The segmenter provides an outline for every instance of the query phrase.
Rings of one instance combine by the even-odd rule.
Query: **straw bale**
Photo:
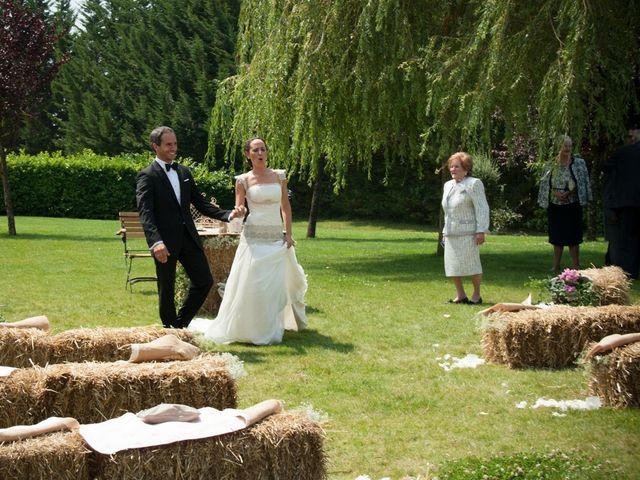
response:
[[[627,305],[630,303],[629,292],[631,284],[631,280],[619,266],[608,266],[606,267],[580,270],[581,274],[591,279],[592,283],[592,289],[600,294],[600,305]]]
[[[89,480],[89,460],[91,452],[86,446],[81,436],[76,432],[58,432],[14,442],[0,443],[0,478],[18,480],[49,480],[53,479],[68,480]]]
[[[512,368],[563,368],[573,364],[587,344],[614,333],[628,333],[640,331],[640,306],[629,306],[610,305],[599,307],[584,307],[556,306],[544,309],[513,312],[502,312],[490,315],[486,324],[482,330],[482,346],[484,358],[491,362],[505,364]]]
[[[162,446],[128,450],[111,455],[94,454],[93,473],[96,479],[137,478],[164,480],[168,478],[183,480],[210,478],[214,479],[255,480],[279,479],[320,480],[326,478],[326,460],[323,450],[324,432],[321,426],[300,412],[286,412],[270,416],[249,428],[228,434],[205,439],[180,442]]]
[[[130,343],[147,343],[170,333],[176,336],[181,340],[190,343],[195,344],[194,336],[192,332],[182,329],[172,329],[168,330],[161,327],[151,326],[147,327],[125,328],[84,328],[65,331],[53,336],[49,340],[50,358],[49,363],[93,361],[108,362],[128,359],[131,353]]]
[[[53,335],[47,335],[36,329],[0,329],[0,340],[2,347],[0,354],[0,365],[16,367],[20,368],[35,365],[45,366],[52,363],[94,361],[107,362],[128,359],[131,353],[130,343],[147,343],[169,333],[173,334],[185,342],[195,344],[196,340],[192,332],[181,329],[174,329],[168,330],[158,326],[118,328],[84,328],[69,330]]]
[[[204,250],[211,272],[216,283],[226,281],[231,269],[237,247],[237,245],[227,243],[223,244],[219,244],[204,242]],[[213,314],[217,313],[222,300],[218,292],[218,288],[212,288],[199,311],[200,314]]]
[[[0,328],[0,365],[4,366],[21,367],[26,367],[31,366],[30,358],[34,357],[33,353],[37,348],[43,338],[48,336],[45,331],[35,328],[22,329],[16,328]],[[40,355],[35,355],[36,359]]]
[[[600,397],[605,405],[618,408],[629,407],[640,408],[640,342],[635,342],[615,349],[607,355],[593,357],[589,363],[590,371],[589,392],[593,395]]]
[[[93,423],[120,416],[127,412],[134,412],[153,407],[161,403],[180,403],[198,408],[209,406],[220,409],[236,407],[236,386],[225,359],[217,355],[201,355],[195,359],[187,361],[133,363],[125,362],[103,363],[94,362],[58,364],[17,370],[7,377],[0,378],[0,428],[21,424],[33,424],[52,416],[67,416],[76,418],[80,423]]]

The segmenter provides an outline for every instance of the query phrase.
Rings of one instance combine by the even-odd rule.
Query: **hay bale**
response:
[[[618,408],[631,407],[640,407],[640,341],[615,349],[607,355],[593,357],[589,363],[590,373],[589,390],[590,394],[600,397],[605,405]]]
[[[155,406],[161,403],[180,403],[198,408],[209,406],[220,409],[235,408],[237,402],[235,381],[224,357],[217,355],[202,355],[193,360],[156,363],[152,362],[136,364],[126,362],[104,363],[91,362],[58,364],[17,370],[7,377],[0,378],[0,428],[21,424],[33,424],[52,416],[74,417],[81,423],[94,423],[117,417],[127,412],[135,412]]]
[[[0,354],[0,365],[22,368],[34,365],[44,366],[55,363],[92,361],[105,362],[128,359],[131,353],[130,343],[147,343],[169,333],[176,335],[180,339],[189,343],[195,344],[195,338],[192,332],[181,329],[174,329],[168,330],[158,326],[119,328],[83,328],[65,331],[54,335],[47,335],[36,329],[0,329],[0,343],[2,347]]]
[[[41,355],[32,353],[38,350],[37,346],[39,345],[43,338],[48,336],[45,331],[35,328],[24,329],[12,328],[0,328],[0,365],[4,366],[23,367],[27,367],[31,366],[30,358],[34,357],[37,361]]]
[[[588,277],[592,282],[592,289],[600,295],[600,305],[629,305],[630,301],[629,296],[631,281],[622,269],[617,266],[610,266],[601,268],[593,268],[580,270],[581,275]]]
[[[69,480],[89,480],[89,460],[91,452],[86,446],[81,436],[76,432],[58,432],[14,442],[0,444],[0,478],[16,480],[48,480],[52,479]]]
[[[230,236],[228,242],[216,242],[209,240],[203,242],[204,253],[207,258],[209,266],[215,282],[217,283],[226,281],[231,269],[238,243],[236,237]],[[218,292],[218,288],[212,288],[199,311],[200,314],[213,314],[217,313],[222,300]]]
[[[48,363],[77,362],[88,361],[109,362],[128,359],[131,353],[130,343],[147,343],[170,333],[176,336],[181,340],[195,345],[195,339],[192,332],[182,329],[166,329],[154,326],[147,327],[125,328],[84,328],[65,331],[51,337],[48,342],[49,353],[50,359]]]
[[[128,450],[111,455],[94,454],[92,472],[96,479],[137,478],[164,480],[168,478],[184,480],[207,478],[227,478],[237,480],[286,479],[317,480],[326,479],[326,462],[323,450],[324,432],[321,426],[300,412],[287,412],[270,416],[249,428],[225,435],[205,439],[180,442],[162,446]]]
[[[611,305],[599,307],[584,307],[556,306],[544,309],[513,312],[502,312],[490,315],[482,330],[482,338],[481,342],[484,358],[488,361],[507,365],[512,368],[562,368],[572,365],[589,342],[597,341],[607,335],[615,333],[628,333],[640,331],[640,306],[628,306]]]

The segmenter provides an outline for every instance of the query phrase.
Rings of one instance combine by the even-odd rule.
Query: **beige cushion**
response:
[[[136,414],[141,420],[148,424],[155,424],[172,421],[188,422],[198,419],[200,416],[200,412],[196,409],[189,406],[178,404],[165,404],[163,403],[149,409],[141,411]]]

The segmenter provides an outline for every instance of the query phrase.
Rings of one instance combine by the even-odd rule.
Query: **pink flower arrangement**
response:
[[[559,275],[550,279],[548,284],[553,303],[576,305],[600,305],[600,297],[597,292],[593,292],[591,279],[580,274],[578,270],[567,268]]]
[[[561,280],[568,284],[577,284],[577,283],[581,277],[580,273],[576,270],[575,270],[567,268],[557,277]]]

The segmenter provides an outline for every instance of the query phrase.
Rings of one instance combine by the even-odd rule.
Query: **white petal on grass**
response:
[[[447,361],[439,364],[445,371],[449,371],[455,368],[474,368],[485,363],[485,360],[474,354],[467,354],[464,358],[459,358],[446,354],[442,358]],[[440,361],[440,358],[435,359]]]
[[[446,371],[451,371],[451,368],[449,363],[443,362],[445,363],[439,363],[438,365],[444,369]]]
[[[484,416],[490,415],[486,412],[481,411],[480,413],[479,411],[479,415]]]
[[[561,400],[559,401],[552,399],[539,398],[531,408],[535,409],[543,407],[559,408],[562,412],[570,409],[579,410],[593,410],[601,407],[602,403],[599,397],[588,397],[584,400]]]
[[[552,416],[557,417],[565,417],[568,415],[565,413],[554,412],[553,411]]]
[[[433,346],[431,347],[435,348],[439,348],[440,344],[436,343],[435,343],[431,345]]]
[[[369,476],[367,475],[361,475],[355,478],[357,479],[354,480],[371,480]]]
[[[579,410],[591,410],[598,409],[603,405],[599,397],[590,396],[583,400],[563,400],[559,401],[552,399],[539,398],[530,408],[535,409],[542,407],[559,408],[562,412],[570,409]],[[527,401],[521,401],[515,405],[517,408],[522,409],[527,408]]]

